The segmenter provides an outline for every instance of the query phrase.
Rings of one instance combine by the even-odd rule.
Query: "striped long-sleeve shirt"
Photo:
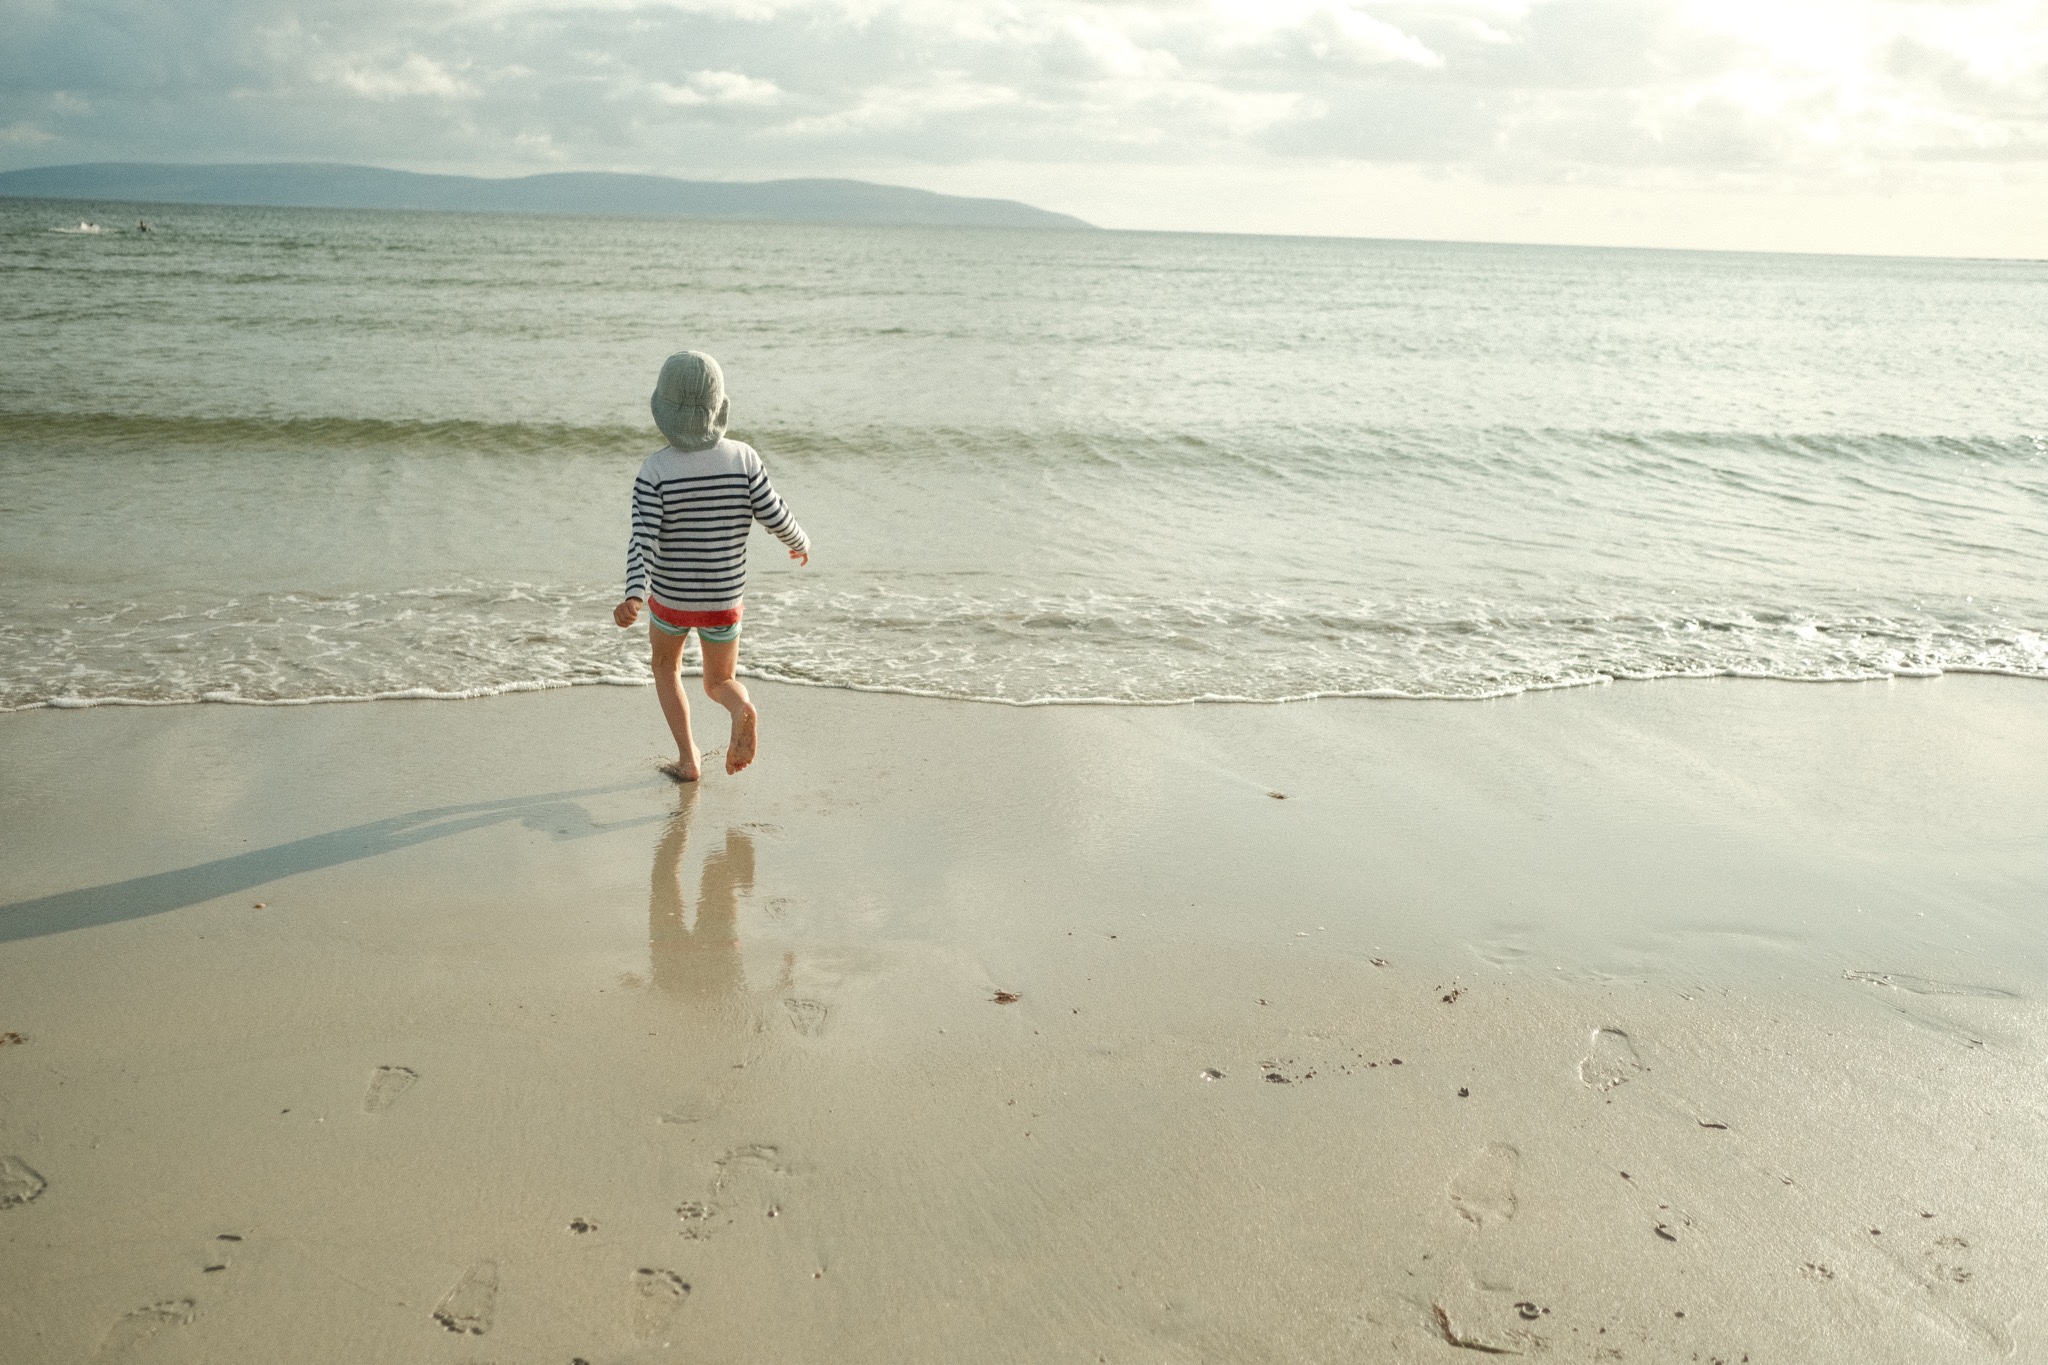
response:
[[[728,437],[705,449],[683,452],[667,446],[646,458],[635,480],[632,505],[632,528],[627,557],[626,593],[681,613],[722,612],[738,608],[744,591],[746,544],[753,522],[757,520],[794,552],[808,553],[807,536],[772,487],[756,450]]]

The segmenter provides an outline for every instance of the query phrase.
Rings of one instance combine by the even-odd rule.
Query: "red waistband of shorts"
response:
[[[683,611],[663,606],[650,598],[648,604],[651,614],[666,624],[677,628],[695,627],[714,628],[731,626],[741,623],[743,611],[743,603],[722,611]]]

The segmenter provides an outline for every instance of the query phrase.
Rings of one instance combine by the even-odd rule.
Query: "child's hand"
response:
[[[621,628],[631,627],[637,621],[641,607],[641,599],[636,597],[624,600],[614,610],[614,622]]]
[[[791,550],[789,553],[791,559],[798,561],[801,566],[807,566],[809,557],[806,551]]]

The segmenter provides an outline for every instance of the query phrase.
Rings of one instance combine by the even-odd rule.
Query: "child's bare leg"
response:
[[[701,776],[701,756],[693,738],[690,710],[681,686],[680,672],[686,636],[669,634],[657,627],[649,630],[652,646],[652,668],[657,695],[663,712],[678,748],[678,758],[673,767],[663,769],[682,782],[696,782]]]
[[[703,664],[702,680],[707,697],[728,710],[732,718],[731,738],[726,750],[726,772],[734,775],[747,767],[756,756],[758,715],[745,687],[735,676],[739,644],[737,639],[724,643],[704,640],[700,636]]]

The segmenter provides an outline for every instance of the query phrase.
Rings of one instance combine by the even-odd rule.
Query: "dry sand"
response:
[[[0,1030],[0,1215],[0,1360],[30,1362],[1260,1362],[1456,1361],[1491,1352],[1591,1361],[1926,1362],[2048,1358],[2048,1086],[2043,1086],[2048,739],[2038,682],[1955,678],[1836,687],[1733,682],[1633,685],[1488,703],[1021,710],[762,686],[764,755],[754,770],[686,794],[653,773],[661,727],[650,694],[605,688],[470,703],[23,713],[0,718]]]

